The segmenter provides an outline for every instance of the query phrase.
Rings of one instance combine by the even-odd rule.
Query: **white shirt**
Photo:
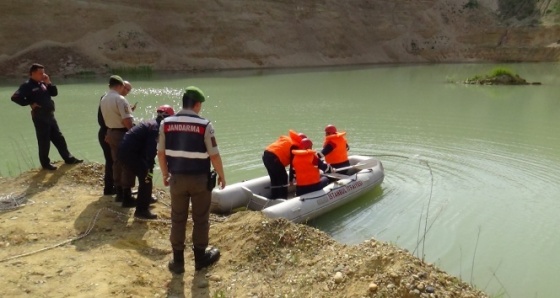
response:
[[[129,118],[133,118],[131,107],[125,97],[122,96],[114,90],[110,90],[101,100],[100,104],[101,112],[103,116],[105,123],[108,128],[125,128],[122,122],[123,119]]]

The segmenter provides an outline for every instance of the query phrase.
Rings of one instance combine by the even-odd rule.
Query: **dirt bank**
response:
[[[264,218],[259,212],[243,211],[227,217],[212,216],[211,243],[219,247],[223,254],[221,260],[213,267],[195,273],[191,252],[186,254],[186,271],[184,275],[172,275],[165,267],[172,254],[168,240],[169,230],[169,197],[165,190],[156,191],[160,201],[153,209],[162,219],[148,222],[131,219],[132,211],[118,206],[111,197],[101,195],[102,166],[97,164],[82,164],[73,166],[63,165],[55,172],[32,170],[14,178],[0,178],[2,197],[0,215],[2,230],[0,238],[0,286],[6,297],[26,296],[45,297],[483,297],[487,296],[459,280],[391,245],[371,239],[359,245],[350,246],[337,243],[322,232],[308,226]],[[18,199],[24,206],[8,209],[8,194],[17,199],[17,194],[25,194],[25,198]]]

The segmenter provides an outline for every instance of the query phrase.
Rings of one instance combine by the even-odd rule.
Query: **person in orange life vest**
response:
[[[338,132],[334,125],[329,124],[325,128],[325,138],[322,151],[317,154],[320,158],[325,160],[325,162],[331,165],[334,169],[350,166],[350,163],[348,159],[348,153],[349,147],[346,140],[345,136],[346,132]],[[345,170],[338,173],[346,174],[348,170]]]
[[[275,199],[280,198],[287,199],[288,193],[288,189],[287,185],[288,181],[288,176],[286,170],[286,166],[290,165],[293,157],[292,150],[298,149],[303,135],[302,133],[299,134],[292,130],[289,130],[289,136],[280,136],[278,140],[267,146],[263,154],[262,159],[271,181],[271,199]]]
[[[312,150],[312,141],[305,137],[301,142],[301,149],[291,151],[294,155],[292,162],[293,171],[295,172],[296,184],[296,195],[300,196],[304,194],[319,190],[328,185],[329,181],[327,177],[321,175],[320,170],[329,173],[333,171],[332,167],[330,165],[323,162],[319,159],[316,151]]]

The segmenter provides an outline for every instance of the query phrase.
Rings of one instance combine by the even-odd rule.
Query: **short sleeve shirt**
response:
[[[122,119],[133,118],[131,107],[125,97],[124,97],[119,94],[114,90],[110,90],[101,100],[100,105],[101,112],[106,125],[109,128],[123,128],[125,127],[122,122]]]
[[[219,153],[219,150],[214,133],[215,133],[214,129],[210,121],[205,131],[204,140],[207,149],[207,153],[211,156]],[[160,124],[159,132],[158,147],[158,151],[165,151],[165,138],[164,127],[163,122],[161,126]],[[194,111],[186,109],[182,109],[178,114],[185,115],[198,115]]]

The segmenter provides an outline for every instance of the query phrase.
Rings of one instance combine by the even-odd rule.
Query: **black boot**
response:
[[[123,196],[122,207],[125,208],[131,208],[136,207],[136,202],[134,197],[132,197],[132,195],[131,188],[123,188],[122,192]]]
[[[150,210],[145,210],[147,209],[140,210],[137,208],[134,214],[134,217],[142,219],[146,219],[150,220],[153,219],[157,219],[157,214],[152,213]]]
[[[220,256],[220,251],[216,248],[212,248],[207,250],[205,249],[197,248],[193,247],[193,249],[195,260],[195,270],[197,271],[201,269],[209,266],[213,264],[219,260]]]
[[[115,202],[123,202],[123,188],[119,186],[117,186],[116,188],[115,186],[116,193]]]
[[[105,186],[104,189],[103,194],[104,196],[109,195],[114,195],[118,192],[116,192],[116,188],[113,186]]]
[[[172,272],[176,274],[181,274],[185,272],[184,265],[184,250],[173,250],[173,259],[169,261],[168,265],[168,269]]]

